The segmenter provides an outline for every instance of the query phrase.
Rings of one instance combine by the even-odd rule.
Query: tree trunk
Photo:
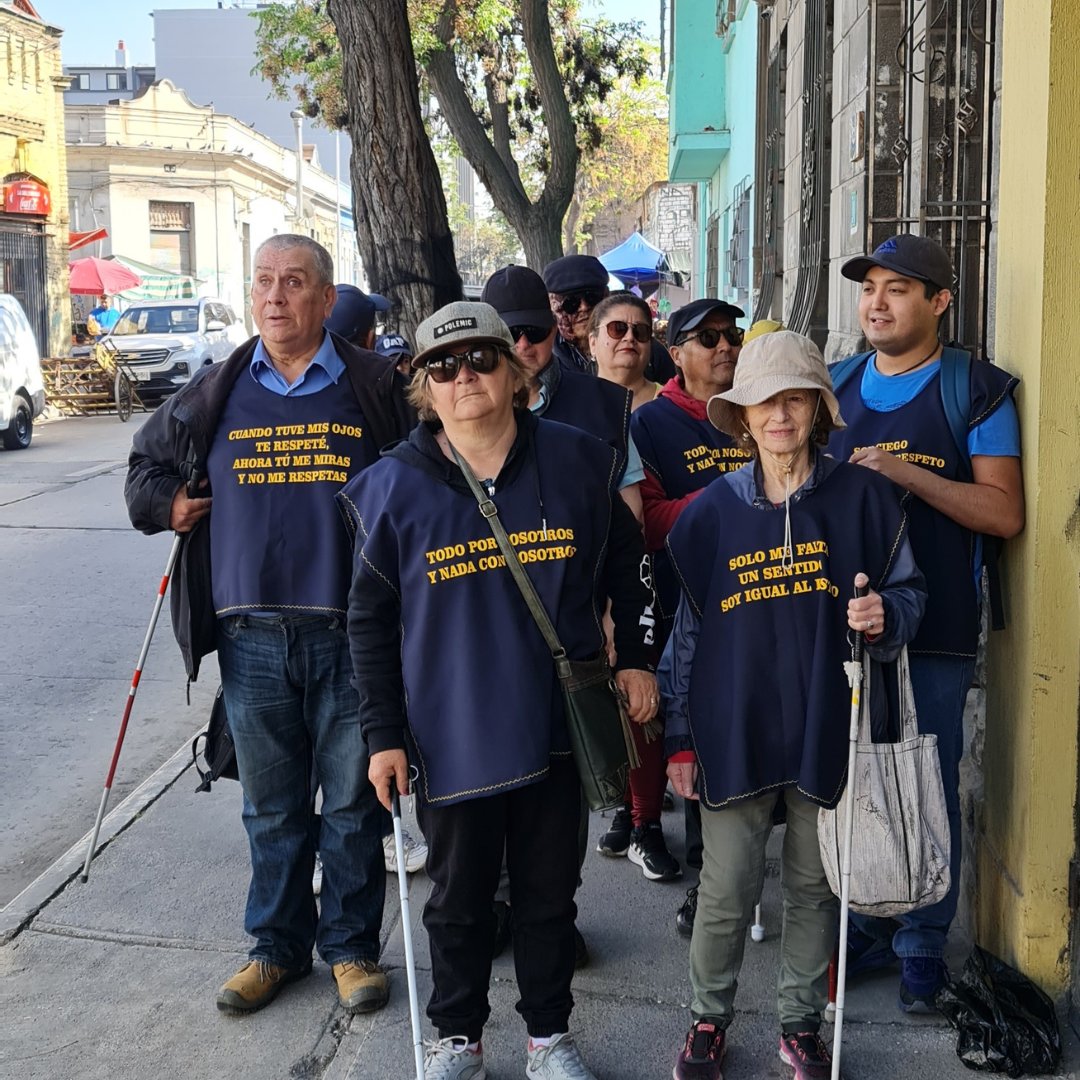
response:
[[[352,141],[351,176],[358,246],[371,288],[393,301],[392,315],[400,332],[412,338],[417,324],[441,306],[462,298],[462,283],[457,268],[441,178],[422,119],[414,55],[405,0],[380,0],[358,4],[355,0],[330,0],[329,13],[335,25],[343,54],[342,80],[348,107],[348,131]]]

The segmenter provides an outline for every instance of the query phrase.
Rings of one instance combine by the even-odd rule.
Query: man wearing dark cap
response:
[[[384,297],[375,293],[365,293],[355,286],[347,284],[336,285],[337,298],[330,316],[324,322],[325,328],[360,348],[372,350],[375,340],[376,313],[388,311],[392,304]]]
[[[957,904],[961,850],[959,766],[963,751],[963,714],[967,692],[972,683],[979,635],[983,564],[995,571],[997,545],[1020,532],[1025,522],[1018,421],[1012,396],[1018,381],[997,367],[941,343],[938,326],[951,300],[953,270],[947,253],[929,238],[904,234],[885,241],[870,255],[849,260],[842,268],[843,276],[861,284],[858,315],[871,351],[844,360],[830,369],[847,429],[833,434],[828,452],[884,474],[905,491],[913,554],[927,581],[928,601],[921,628],[909,647],[911,675],[920,732],[936,735],[950,824],[952,887],[945,900],[903,916],[891,942],[875,920],[859,918],[851,936],[847,971],[857,974],[901,959],[900,1008],[906,1011],[929,1011],[948,974],[942,956]],[[990,573],[992,610],[996,623],[996,574]]]
[[[631,433],[641,453],[645,477],[641,485],[646,545],[653,554],[654,579],[660,614],[657,645],[663,650],[673,622],[680,591],[678,582],[665,550],[665,540],[682,510],[721,474],[739,468],[750,456],[709,422],[706,412],[707,401],[717,393],[730,389],[744,334],[734,321],[745,316],[744,311],[720,300],[698,299],[673,312],[668,322],[668,338],[678,374],[666,383],[655,400],[640,407],[631,418]],[[624,855],[630,844],[631,820],[627,808],[616,811],[610,831],[600,840],[600,850],[609,855]],[[686,801],[686,861],[690,867],[701,868],[700,808],[696,801]],[[675,920],[680,933],[690,936],[696,911],[696,889],[691,889]]]
[[[392,360],[399,371],[407,377],[412,378],[411,362],[414,352],[408,341],[399,333],[381,335],[375,340],[374,351],[380,355]]]

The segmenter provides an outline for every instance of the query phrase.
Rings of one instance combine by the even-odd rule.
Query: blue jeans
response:
[[[327,964],[378,959],[385,887],[381,807],[367,778],[368,754],[360,732],[357,693],[350,685],[351,665],[344,620],[321,616],[252,617],[241,615],[220,619],[218,653],[222,684],[244,795],[243,817],[249,840],[252,870],[244,928],[256,940],[249,957],[294,970],[309,967],[313,944]],[[312,830],[312,765],[324,792],[319,842],[324,868],[320,914],[312,892],[315,846]]]
[[[957,910],[960,878],[962,837],[959,792],[959,767],[964,749],[963,716],[967,693],[973,682],[975,661],[971,659],[911,654],[910,671],[920,733],[936,735],[950,832],[951,850],[951,886],[947,895],[935,904],[897,917],[900,927],[893,936],[893,948],[898,957],[942,958],[950,927]],[[858,928],[870,936],[881,938],[881,928],[888,922],[852,913],[851,919]]]

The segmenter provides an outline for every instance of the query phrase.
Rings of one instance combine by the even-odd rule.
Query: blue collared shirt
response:
[[[293,383],[289,384],[274,366],[265,350],[261,338],[257,343],[249,367],[252,377],[263,387],[281,396],[304,396],[316,393],[337,382],[346,369],[333,344],[330,334],[325,332],[322,343],[305,370]]]

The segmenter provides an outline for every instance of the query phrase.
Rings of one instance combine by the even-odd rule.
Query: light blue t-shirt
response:
[[[261,338],[257,343],[249,367],[252,377],[263,387],[281,396],[305,396],[316,393],[337,382],[347,368],[336,352],[329,334],[324,332],[322,343],[306,369],[293,383],[289,384],[274,366],[265,350]]]
[[[875,356],[865,365],[860,389],[863,402],[871,411],[882,412],[895,411],[913,400],[929,383],[940,370],[940,360],[909,374],[884,376],[877,371]],[[968,456],[1020,456],[1020,433],[1015,404],[1011,396],[1007,395],[999,408],[968,433]]]

